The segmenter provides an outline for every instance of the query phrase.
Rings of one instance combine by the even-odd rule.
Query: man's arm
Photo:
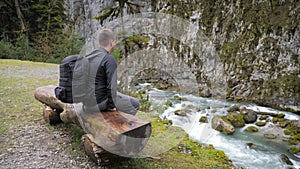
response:
[[[116,101],[117,87],[117,63],[114,57],[110,55],[109,56],[107,61],[105,64],[105,68],[107,80],[107,93],[108,101],[107,103],[108,109],[113,109],[116,107],[114,103],[115,99]]]

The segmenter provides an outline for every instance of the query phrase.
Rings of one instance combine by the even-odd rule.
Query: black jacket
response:
[[[104,110],[115,108],[114,99],[115,101],[117,90],[117,63],[114,57],[110,54],[109,54],[105,49],[101,48],[100,49],[96,49],[100,51],[99,57],[90,60],[90,71],[89,75],[90,83],[95,85],[92,88],[93,92],[92,93],[94,100],[96,100],[97,105],[95,105],[95,101],[90,101],[88,100],[84,103],[86,111],[106,111]]]

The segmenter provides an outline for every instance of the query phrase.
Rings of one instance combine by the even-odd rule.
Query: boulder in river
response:
[[[177,110],[173,113],[176,115],[181,116],[188,116],[186,115],[192,111],[190,110]]]
[[[212,128],[216,130],[224,133],[230,135],[234,133],[235,132],[235,128],[234,127],[230,122],[231,121],[228,121],[226,117],[221,116],[217,115],[212,118]]]
[[[260,120],[267,120],[268,116],[269,115],[261,115],[259,119]]]
[[[280,157],[283,162],[288,165],[293,165],[293,164],[290,160],[286,154],[281,154]]]
[[[260,126],[265,126],[266,124],[266,122],[260,121],[255,123],[256,125],[262,127]]]
[[[264,137],[268,139],[276,139],[278,137],[274,134],[264,134]]]
[[[275,125],[278,121],[278,118],[277,117],[273,117],[272,120],[272,121]]]
[[[240,110],[238,105],[233,105],[227,108],[228,113],[229,112],[233,112],[238,111]]]
[[[289,150],[291,153],[296,154],[300,152],[300,148],[298,147],[291,147]]]
[[[243,118],[243,114],[242,116],[241,114],[232,112],[233,113],[229,113],[226,117],[231,123],[234,127],[238,127],[239,128],[245,126],[245,122]]]
[[[284,118],[285,116],[285,114],[281,113],[279,113],[279,115],[278,113],[276,117],[280,118]]]
[[[247,123],[252,123],[256,121],[257,119],[257,113],[255,111],[247,109],[243,109],[242,108],[241,113],[243,116],[244,121]]]
[[[201,116],[199,120],[199,122],[204,123],[208,123],[208,121],[207,116]]]
[[[250,126],[246,128],[246,131],[251,132],[258,132],[259,131],[257,127],[253,126]]]

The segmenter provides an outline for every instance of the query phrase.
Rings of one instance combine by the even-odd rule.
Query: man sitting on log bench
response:
[[[83,101],[83,109],[88,112],[95,112],[111,110],[116,110],[134,115],[135,115],[138,110],[140,106],[139,101],[135,98],[123,94],[117,91],[117,63],[114,57],[110,54],[114,49],[116,45],[116,41],[114,33],[109,29],[104,29],[99,32],[99,36],[98,38],[100,47],[101,48],[97,49],[98,56],[90,59],[90,68],[89,79],[91,80],[91,84],[95,84],[94,89],[92,86],[92,92],[96,93],[91,93],[88,100]],[[94,96],[94,94],[96,98],[90,96]],[[94,100],[96,100],[96,105]]]
[[[137,155],[145,146],[151,134],[151,123],[134,116],[137,112],[140,105],[138,99],[117,92],[117,62],[111,54],[115,46],[115,37],[112,31],[108,29],[103,29],[99,34],[99,43],[100,47],[87,56],[88,62],[88,75],[83,80],[87,79],[89,86],[88,90],[76,90],[76,87],[81,85],[82,80],[76,80],[76,77],[80,78],[84,77],[76,71],[82,71],[85,67],[81,65],[76,70],[76,62],[75,64],[71,86],[67,82],[67,88],[64,92],[64,88],[51,85],[37,88],[34,95],[37,100],[44,104],[43,113],[44,119],[48,122],[54,124],[57,122],[74,123],[83,129],[86,133],[82,138],[85,152],[96,162],[101,165],[109,163],[117,156],[121,156],[132,157]],[[78,62],[78,56],[72,56],[74,61]],[[71,95],[65,93],[72,89],[71,93],[72,97],[67,97]],[[60,78],[60,85],[66,79]],[[84,99],[78,97],[84,92]],[[60,71],[60,77],[64,74]],[[61,94],[65,96],[60,98]]]

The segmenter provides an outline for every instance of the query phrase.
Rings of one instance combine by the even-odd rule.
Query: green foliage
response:
[[[26,60],[30,60],[35,56],[36,52],[36,50],[32,47],[32,43],[28,42],[28,40],[25,35],[21,35],[16,41],[15,44],[10,43],[12,42],[5,41],[3,38],[0,42],[0,58],[5,59],[15,59]]]
[[[121,48],[117,48],[113,50],[111,54],[112,54],[117,61],[118,64],[121,60]]]
[[[64,29],[65,25],[69,24],[69,18],[65,15],[64,1],[60,1],[42,0],[38,1],[26,0],[18,0],[21,13],[23,17],[22,19],[25,24],[25,29],[21,30],[20,21],[16,12],[14,1],[7,1],[1,2],[0,7],[2,11],[3,8],[4,15],[0,16],[2,22],[0,24],[2,34],[0,38],[0,58],[16,59],[37,61],[58,63],[66,56],[79,53],[82,43],[72,32],[66,32]]]
[[[14,59],[27,60],[43,62],[56,63],[60,63],[61,60],[68,55],[77,54],[80,52],[83,41],[78,38],[77,36],[73,35],[69,36],[65,35],[62,37],[58,37],[54,43],[48,44],[44,43],[44,40],[42,36],[40,36],[40,39],[36,40],[35,43],[31,42],[27,39],[25,35],[21,35],[15,42],[14,44],[3,39],[0,42],[0,59]]]

